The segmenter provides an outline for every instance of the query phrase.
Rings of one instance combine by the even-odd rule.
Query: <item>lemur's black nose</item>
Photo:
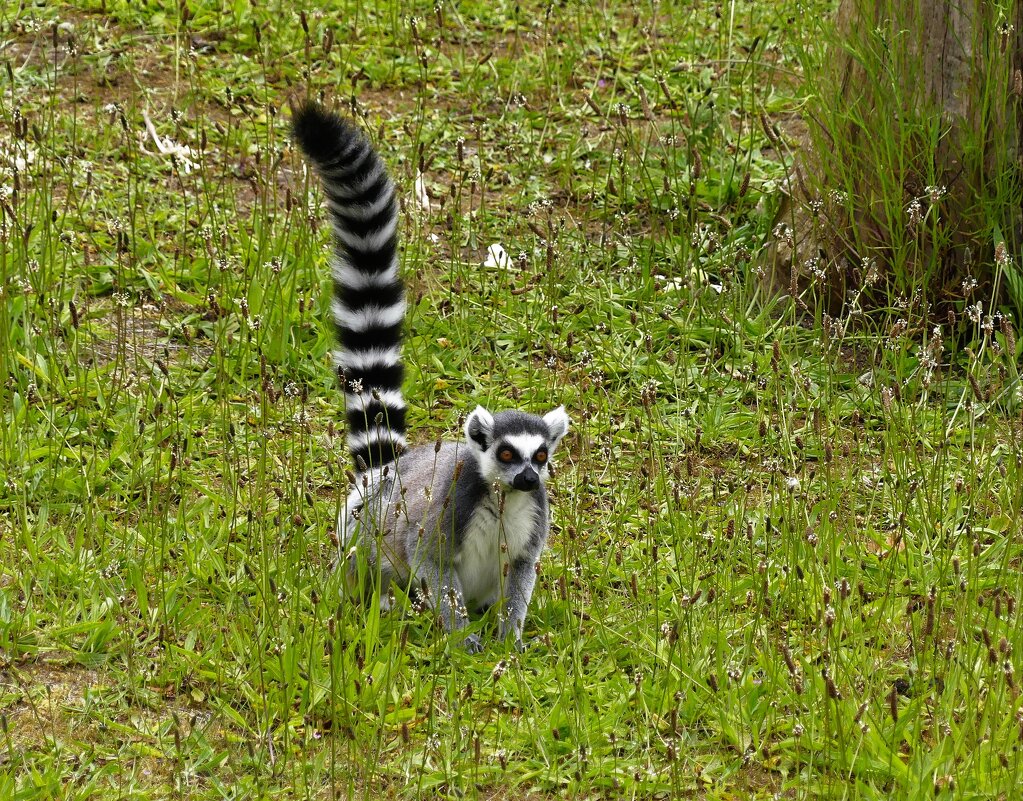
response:
[[[516,475],[513,481],[513,487],[518,490],[531,491],[537,489],[540,483],[539,476],[532,468],[528,467]]]

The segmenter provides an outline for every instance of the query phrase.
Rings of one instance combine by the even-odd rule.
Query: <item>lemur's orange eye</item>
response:
[[[498,453],[498,459],[502,462],[507,464],[515,461],[515,453],[511,449],[506,447],[501,449]]]
[[[536,452],[534,456],[534,460],[539,464],[545,464],[548,459],[548,454],[546,450],[541,450]]]

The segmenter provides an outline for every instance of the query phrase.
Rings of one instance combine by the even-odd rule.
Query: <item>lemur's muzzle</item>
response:
[[[518,490],[529,491],[537,489],[540,484],[539,474],[531,467],[527,467],[516,475],[513,481],[513,487]]]

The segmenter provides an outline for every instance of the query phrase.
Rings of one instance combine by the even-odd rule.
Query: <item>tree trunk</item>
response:
[[[923,302],[940,308],[961,298],[972,277],[995,298],[1023,307],[1023,282],[1010,256],[1018,254],[1021,238],[1020,139],[1023,51],[1021,3],[984,0],[841,0],[825,69],[808,77],[812,100],[809,105],[811,148],[795,158],[788,190],[767,255],[771,282],[839,310],[852,296],[864,304],[922,291]]]

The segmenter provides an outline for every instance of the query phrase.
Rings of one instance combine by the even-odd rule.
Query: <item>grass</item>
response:
[[[980,297],[967,297],[938,334],[913,295],[891,297],[889,316],[865,315],[854,302],[838,316],[809,319],[793,299],[764,297],[758,275],[793,137],[784,131],[800,101],[798,67],[814,49],[795,25],[813,10],[795,2],[705,4],[345,3],[337,7],[108,2],[1,8],[0,159],[0,376],[0,798],[297,798],[1012,798],[1020,780],[1019,619],[1023,470],[1017,335]],[[287,139],[287,99],[308,94],[346,104],[363,120],[404,191],[403,263],[412,290],[407,389],[414,440],[457,435],[459,417],[478,403],[543,411],[564,402],[575,422],[553,480],[555,527],[526,625],[536,643],[521,656],[494,642],[470,657],[425,616],[340,603],[332,534],[346,483],[341,401],[328,362],[326,231],[318,193]],[[508,268],[483,267],[489,245],[501,242],[513,261]],[[411,199],[419,175],[432,199],[427,211]],[[476,622],[487,641],[496,621]]]

